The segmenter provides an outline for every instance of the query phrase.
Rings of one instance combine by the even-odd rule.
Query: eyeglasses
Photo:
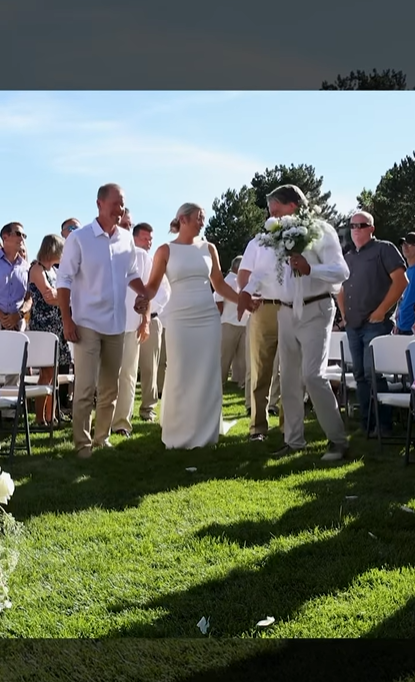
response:
[[[11,236],[16,236],[25,240],[27,239],[27,235],[24,233],[20,231],[17,230],[13,232],[12,231]]]
[[[373,227],[371,224],[363,222],[359,223],[350,223],[350,228],[353,229],[363,229],[369,227]]]
[[[65,227],[64,229],[69,230],[67,231],[71,232],[76,230],[78,226],[74,224],[66,226]]]

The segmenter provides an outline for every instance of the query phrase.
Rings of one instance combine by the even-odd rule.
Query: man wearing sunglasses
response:
[[[344,256],[350,271],[349,279],[344,282],[338,298],[338,302],[345,325],[353,363],[353,372],[357,385],[357,397],[359,403],[362,429],[366,431],[369,415],[371,372],[369,348],[371,340],[379,336],[390,334],[394,326],[391,318],[397,303],[408,283],[405,272],[406,268],[404,260],[398,249],[391,242],[375,239],[374,234],[375,228],[373,216],[369,212],[359,211],[350,217],[351,236],[354,247]],[[388,436],[392,430],[392,409],[388,406],[380,405],[380,418],[382,433]],[[379,392],[388,392],[388,385],[386,379],[379,375],[377,382]],[[374,430],[374,420],[371,414],[370,429]]]
[[[81,227],[81,224],[79,220],[74,218],[71,218],[64,221],[61,226],[61,236],[65,239],[67,239],[70,233]]]
[[[23,231],[23,226],[17,222],[12,222],[4,226],[1,230],[0,235],[3,246],[0,252],[0,329],[20,331],[26,327],[24,318],[31,309],[32,300],[28,290],[28,280],[29,264],[20,254],[20,250],[24,244],[26,237]],[[9,374],[6,378],[6,385],[12,385],[17,384],[19,378]]]

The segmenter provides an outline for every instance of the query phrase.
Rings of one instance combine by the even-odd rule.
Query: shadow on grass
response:
[[[47,435],[36,434],[34,454],[30,457],[17,453],[11,470],[6,457],[0,465],[10,472],[18,487],[9,505],[11,512],[20,520],[47,512],[72,512],[96,507],[118,510],[138,506],[143,496],[190,486],[216,479],[276,480],[312,469],[342,466],[343,463],[325,463],[320,461],[324,445],[321,432],[316,422],[308,421],[306,425],[309,441],[316,443],[309,452],[278,460],[270,460],[271,454],[283,444],[283,437],[277,427],[272,428],[267,441],[251,443],[248,439],[249,420],[238,414],[246,423],[246,431],[241,435],[230,432],[214,447],[192,450],[180,450],[166,451],[161,442],[160,425],[135,420],[133,437],[126,440],[116,436],[111,437],[115,447],[95,450],[90,460],[79,460],[73,452],[70,428],[57,433],[54,446],[50,449]],[[366,457],[364,469],[369,471],[366,482],[370,486],[370,476],[375,476],[376,481],[379,467],[390,469],[396,481],[396,491],[401,490],[401,483],[411,478],[410,472],[404,471],[395,449],[392,455],[382,455],[382,465]],[[368,443],[361,437],[355,438],[354,451],[359,459],[367,449],[372,455],[376,444]],[[226,398],[231,408],[244,400],[234,396],[234,402],[228,394]],[[186,467],[198,467],[195,473],[186,472]]]
[[[195,534],[199,538],[211,538],[228,546],[236,544],[241,548],[263,545],[270,547],[266,558],[251,561],[243,567],[230,571],[222,578],[206,581],[185,591],[168,593],[145,604],[145,609],[168,612],[150,625],[137,622],[114,632],[109,636],[160,637],[193,637],[198,619],[203,615],[210,617],[212,637],[234,637],[246,633],[254,634],[256,621],[272,614],[279,623],[301,618],[301,610],[307,602],[349,589],[354,580],[371,569],[386,571],[415,564],[414,516],[403,511],[400,506],[413,496],[413,480],[402,484],[402,471],[390,471],[388,485],[381,491],[367,484],[369,478],[363,466],[341,478],[307,481],[297,487],[311,499],[299,507],[291,508],[273,521],[248,521],[227,525],[212,524]],[[412,637],[413,630],[402,625],[399,613],[387,627],[388,636]],[[128,602],[109,605],[109,610],[115,612],[139,608],[143,605]],[[295,537],[311,531],[313,539],[299,543]],[[350,495],[357,496],[356,500],[346,500]],[[200,613],[201,605],[205,604],[205,613]],[[374,637],[383,635],[369,634]]]

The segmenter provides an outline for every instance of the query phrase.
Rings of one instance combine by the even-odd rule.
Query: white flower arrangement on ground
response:
[[[316,216],[320,211],[319,206],[312,209],[301,207],[294,214],[276,218],[270,217],[265,223],[265,230],[267,234],[261,235],[260,240],[261,245],[271,248],[275,251],[277,263],[277,277],[280,284],[282,284],[284,273],[284,266],[289,260],[290,256],[294,253],[301,254],[308,249],[312,248],[313,244],[324,235]],[[298,271],[293,270],[294,276],[302,276]]]
[[[22,528],[22,524],[18,523],[11,514],[7,512],[0,505],[0,613],[7,609],[11,608],[12,604],[9,598],[8,577],[16,566],[19,555],[14,546],[16,540]],[[9,473],[3,471],[0,475],[0,504],[8,504],[15,490],[15,485]]]

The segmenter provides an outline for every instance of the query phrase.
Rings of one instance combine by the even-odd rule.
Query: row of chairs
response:
[[[0,410],[13,409],[15,413],[12,429],[9,455],[11,460],[16,446],[16,440],[19,429],[20,417],[23,417],[27,453],[31,456],[31,447],[27,400],[50,396],[52,400],[52,414],[58,413],[58,426],[61,426],[60,416],[59,385],[74,383],[74,374],[58,374],[59,350],[59,340],[57,336],[50,332],[27,331],[23,333],[15,331],[0,330]],[[37,370],[43,368],[53,368],[53,377],[51,385],[39,385],[39,374]],[[18,385],[5,385],[6,375],[14,375],[19,377]],[[53,418],[49,426],[50,443],[52,447],[55,423]],[[33,374],[28,374],[28,368],[33,370]]]
[[[373,411],[375,417],[376,431],[379,446],[381,450],[383,438],[379,418],[379,408],[381,404],[408,411],[408,415],[405,454],[405,464],[409,463],[410,450],[412,439],[413,424],[415,420],[415,386],[414,382],[415,362],[415,341],[412,336],[384,335],[372,340],[369,346],[372,378],[371,385],[370,412]],[[346,426],[351,412],[350,396],[352,392],[356,391],[356,383],[352,370],[352,359],[346,332],[332,332],[330,341],[329,354],[329,361],[336,363],[327,367],[326,376],[329,380],[338,383],[340,387],[340,403],[344,410]],[[378,392],[376,378],[380,374],[386,378],[388,385],[388,392]],[[369,420],[366,431],[369,437]]]

